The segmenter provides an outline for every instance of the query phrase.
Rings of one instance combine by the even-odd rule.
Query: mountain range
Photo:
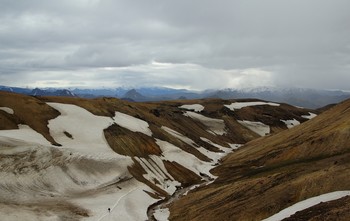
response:
[[[273,101],[282,103],[286,103],[297,106],[315,109],[316,108],[320,108],[329,104],[333,104],[338,103],[350,97],[350,92],[339,90],[327,90],[300,88],[287,88],[263,87],[240,89],[204,90],[206,91],[194,91],[183,89],[176,89],[160,87],[127,88],[121,87],[113,89],[108,89],[104,88],[100,89],[76,89],[36,88],[34,89],[15,87],[0,86],[0,91],[6,91],[35,96],[75,96],[85,98],[112,97],[121,98],[130,101],[140,102],[151,101],[181,100],[188,99],[199,99],[212,98],[229,99],[250,98],[254,98]]]

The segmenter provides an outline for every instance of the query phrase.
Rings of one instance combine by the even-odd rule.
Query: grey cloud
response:
[[[11,85],[28,84],[34,85],[36,81],[45,81],[39,74],[46,73],[48,83],[64,79],[71,84],[79,85],[83,82],[70,74],[75,73],[89,85],[92,80],[104,84],[107,78],[117,86],[121,84],[161,85],[169,84],[197,88],[227,87],[238,83],[227,84],[227,79],[247,85],[254,85],[254,78],[258,83],[297,86],[350,89],[344,82],[350,82],[349,68],[350,54],[350,20],[350,2],[346,0],[329,1],[325,0],[292,1],[276,0],[233,0],[211,1],[207,0],[179,1],[94,0],[84,1],[44,1],[35,0],[19,1],[0,0],[0,78],[3,82]],[[161,71],[151,61],[174,64],[173,66]],[[124,67],[123,71],[117,71],[113,74],[99,69],[104,67]],[[261,71],[259,75],[249,76],[241,74],[253,69]],[[17,80],[19,76],[25,76],[22,83]]]

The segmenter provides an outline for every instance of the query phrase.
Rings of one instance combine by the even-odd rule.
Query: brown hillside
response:
[[[311,197],[330,192],[350,189],[350,99],[325,112],[316,118],[301,125],[277,134],[257,139],[249,143],[238,151],[227,156],[224,160],[223,164],[211,171],[220,177],[214,183],[196,190],[172,204],[170,208],[170,220],[262,220],[297,202]],[[338,220],[330,212],[328,220]],[[348,206],[341,211],[348,211]],[[307,220],[302,218],[298,220]]]
[[[268,105],[249,107],[233,111],[223,106],[237,101],[214,99],[140,103],[135,103],[112,98],[87,99],[62,97],[33,97],[8,93],[3,93],[2,106],[13,108],[16,112],[13,116],[2,111],[0,116],[4,125],[9,128],[16,128],[18,123],[27,124],[40,133],[50,141],[54,142],[49,133],[47,126],[47,121],[56,117],[60,114],[44,102],[54,102],[77,105],[96,115],[114,117],[116,110],[147,122],[153,135],[149,136],[123,128],[115,124],[104,130],[106,140],[115,152],[132,157],[139,157],[148,160],[150,155],[162,156],[161,150],[156,143],[157,139],[168,142],[195,156],[202,161],[212,161],[195,147],[200,146],[210,151],[216,152],[220,151],[218,147],[205,141],[205,139],[223,147],[229,148],[229,144],[242,144],[260,137],[256,133],[238,123],[237,120],[260,121],[270,126],[272,132],[277,132],[288,128],[280,119],[296,119],[302,122],[306,120],[300,115],[307,115],[310,110],[298,108],[284,104],[277,107],[266,106]],[[223,135],[213,134],[208,125],[199,120],[184,115],[188,110],[179,107],[185,104],[200,104],[204,106],[204,110],[199,113],[205,117],[218,120],[224,125],[225,131]],[[200,182],[200,178],[175,162],[168,162],[164,160],[164,165],[176,179],[186,186]],[[140,169],[141,165],[135,160],[135,165],[129,169],[137,179],[147,184],[161,195],[165,194],[143,178],[144,170]],[[165,131],[163,127],[169,128],[192,140],[193,144],[184,141]],[[257,101],[247,99],[238,101]]]
[[[25,124],[29,126],[33,129],[42,134],[47,140],[53,144],[58,145],[54,140],[49,133],[49,130],[47,126],[49,120],[55,118],[59,115],[59,112],[52,108],[50,106],[34,97],[17,94],[8,92],[4,92],[0,91],[0,107],[8,107],[13,109],[14,113],[13,115],[0,111],[0,130],[9,129],[17,129],[19,124]]]

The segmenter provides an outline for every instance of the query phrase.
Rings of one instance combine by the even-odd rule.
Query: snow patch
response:
[[[175,192],[177,188],[175,187],[180,186],[181,186],[181,183],[180,183],[173,178],[168,172],[165,167],[162,160],[157,156],[151,154],[150,159],[140,158],[135,158],[146,172],[146,174],[143,174],[143,177],[159,187],[164,190],[170,195],[171,195]]]
[[[100,157],[109,158],[114,157],[124,161],[124,165],[130,165],[132,162],[130,158],[118,154],[111,149],[106,140],[103,131],[114,123],[110,117],[97,116],[82,108],[75,105],[56,103],[49,103],[47,104],[59,111],[61,115],[54,119],[50,120],[48,126],[52,137],[65,148],[85,154]],[[73,136],[70,138],[64,133],[67,132]]]
[[[295,119],[291,120],[282,120],[280,121],[284,122],[287,127],[288,129],[289,127],[289,129],[294,127],[295,126],[300,125],[300,122]]]
[[[90,210],[91,212],[91,216],[81,220],[90,221],[104,221],[115,220],[113,221],[122,220],[148,220],[147,214],[147,210],[149,206],[157,201],[148,195],[145,191],[153,192],[149,187],[142,183],[137,181],[133,178],[131,180],[118,184],[118,189],[116,186],[110,187],[106,192],[90,195],[85,197],[81,197],[71,200],[71,202]],[[109,213],[108,208],[112,209]]]
[[[18,125],[19,129],[5,130],[0,130],[0,136],[2,137],[1,140],[7,138],[15,140],[18,142],[29,144],[37,144],[42,145],[51,146],[51,143],[46,140],[43,136],[28,126],[26,125],[20,125],[22,124]]]
[[[113,118],[116,124],[129,130],[135,132],[139,132],[149,136],[152,136],[152,132],[149,128],[149,124],[147,122],[129,115],[119,112],[116,111],[115,113],[115,117]]]
[[[236,109],[239,109],[250,106],[266,105],[273,106],[280,106],[280,104],[271,102],[235,102],[230,105],[223,105],[233,111]]]
[[[270,128],[269,126],[264,124],[261,122],[256,122],[243,120],[243,121],[238,120],[238,122],[242,125],[246,127],[252,131],[260,135],[261,136],[265,136],[270,133]]]
[[[191,146],[195,148],[201,153],[210,159],[216,164],[218,160],[219,159],[222,157],[219,155],[223,153],[218,152],[212,152],[204,148],[197,145],[194,141],[178,132],[171,129],[167,127],[163,126],[161,128],[173,136],[177,138]]]
[[[225,129],[225,125],[224,120],[220,119],[216,119],[207,117],[196,113],[187,111],[184,115],[193,119],[199,121],[209,128],[208,129],[207,131],[215,135],[223,135],[226,133]]]
[[[316,114],[309,112],[309,115],[302,115],[301,117],[308,119],[311,119],[317,116]]]
[[[14,114],[14,110],[10,108],[6,107],[0,107],[0,110],[4,111],[9,114],[13,114],[12,115]]]
[[[229,148],[221,146],[222,145],[217,144],[206,138],[202,137],[200,137],[200,139],[209,144],[216,147],[222,151],[222,152],[227,153],[231,152],[231,150]]]
[[[322,202],[326,202],[339,199],[346,196],[350,195],[350,191],[335,191],[337,192],[333,192],[314,197],[305,200],[297,203],[291,206],[268,218],[263,220],[264,221],[279,221],[289,217],[299,211],[301,211],[316,205]]]
[[[178,107],[182,109],[192,110],[196,112],[200,112],[204,110],[204,106],[203,106],[199,104],[194,104],[190,105],[183,105]]]
[[[230,147],[232,150],[236,150],[243,146],[243,144],[234,144],[228,143]]]
[[[155,209],[154,216],[157,221],[169,221],[170,212],[168,208],[161,208],[156,210]]]
[[[210,176],[211,176],[209,171],[213,168],[213,167],[212,163],[202,161],[193,155],[184,151],[181,149],[168,142],[157,139],[156,142],[162,151],[162,155],[164,156],[160,157],[165,160],[172,161],[176,162],[195,173],[199,176],[201,176],[201,174],[206,174]]]

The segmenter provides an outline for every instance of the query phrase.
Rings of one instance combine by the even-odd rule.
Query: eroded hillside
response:
[[[156,218],[169,212],[158,209],[147,215],[147,209],[160,200],[167,200],[185,189],[193,189],[195,184],[202,185],[215,180],[220,175],[214,184],[230,182],[238,176],[233,173],[229,175],[227,180],[223,179],[224,171],[231,171],[233,166],[226,163],[221,167],[228,169],[209,171],[221,163],[221,158],[230,152],[236,151],[242,144],[263,136],[270,138],[270,134],[276,133],[299,124],[315,116],[313,111],[282,104],[253,100],[221,100],[217,99],[145,103],[133,103],[112,98],[87,99],[54,97],[34,97],[0,92],[0,120],[1,124],[0,139],[1,175],[0,188],[0,215],[10,220],[16,220],[16,215],[10,211],[21,210],[20,216],[27,216],[34,220],[54,218],[59,220],[72,219],[101,220],[105,219],[144,220],[150,217]],[[242,166],[237,172],[245,170]],[[175,212],[171,217],[177,217]],[[112,209],[109,214],[107,208]]]
[[[299,126],[279,133],[252,141],[234,153],[229,155],[223,159],[223,163],[210,172],[218,176],[214,183],[197,189],[170,205],[170,220],[261,220],[275,214],[281,210],[306,199],[328,193],[350,190],[350,99],[323,113],[314,119]],[[298,213],[287,220],[350,220],[349,211],[348,197],[334,200],[330,202],[313,206],[302,212]]]

